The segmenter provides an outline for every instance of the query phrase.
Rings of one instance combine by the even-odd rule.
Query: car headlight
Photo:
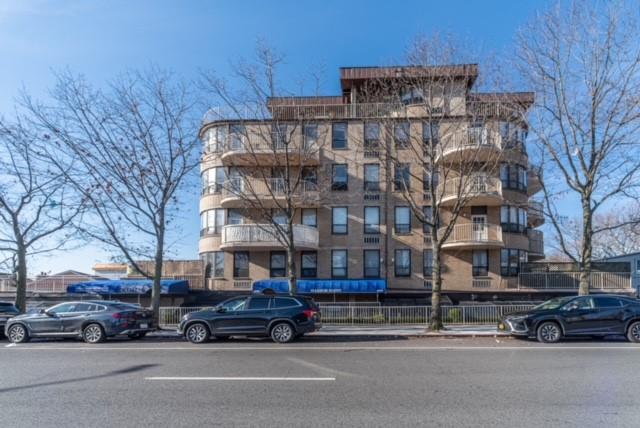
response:
[[[189,315],[190,314],[186,314],[182,317],[182,321],[186,321],[188,319]]]

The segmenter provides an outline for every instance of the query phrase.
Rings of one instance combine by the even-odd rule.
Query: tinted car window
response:
[[[593,299],[590,297],[581,297],[573,300],[567,305],[570,306],[574,306],[578,308],[579,309],[590,309],[594,307],[593,303]]]
[[[227,311],[234,311],[243,310],[245,306],[247,298],[240,298],[236,299],[233,299],[223,303],[220,307],[223,308]]]
[[[77,303],[73,309],[73,312],[85,312],[89,311],[91,306],[94,306],[89,304],[83,303],[79,303],[78,305]]]
[[[57,313],[62,313],[73,312],[74,309],[76,305],[75,303],[63,303],[65,304],[60,304],[53,307],[49,309],[49,311]]]
[[[269,306],[269,298],[257,297],[255,297],[250,299],[249,304],[247,309],[251,310],[262,309],[267,309]]]
[[[612,297],[594,297],[595,305],[598,308],[619,307],[623,306],[624,303],[619,299]]]
[[[298,301],[292,298],[274,298],[272,304],[274,308],[283,308],[299,306],[300,305]]]

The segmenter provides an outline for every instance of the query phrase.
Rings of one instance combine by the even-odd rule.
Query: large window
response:
[[[304,148],[308,150],[317,147],[318,137],[318,128],[317,124],[304,124]]]
[[[302,180],[303,180],[307,183],[312,183],[313,185],[317,185],[317,168],[315,167],[311,167],[307,166],[302,168],[301,174]],[[304,189],[307,190],[314,190],[315,187],[310,189]]]
[[[423,215],[423,233],[428,234],[426,233],[430,233],[430,224],[433,220],[433,207],[431,206],[424,206],[422,207]]]
[[[410,164],[406,163],[401,163],[396,165],[395,169],[394,184],[394,189],[397,191],[404,191],[410,189]]]
[[[520,265],[527,262],[528,255],[526,251],[522,250],[514,249],[501,249],[501,276],[517,276],[520,270]]]
[[[405,149],[409,147],[410,143],[410,126],[409,122],[400,122],[394,124],[393,130],[394,134],[394,138],[396,149]]]
[[[233,274],[234,278],[249,278],[249,252],[245,251],[237,251],[233,253]]]
[[[282,251],[275,251],[270,253],[270,277],[282,277],[286,276],[286,252]]]
[[[231,125],[230,136],[230,142],[231,150],[242,150],[244,146],[244,142],[246,137],[246,131],[244,125],[234,124],[236,125]]]
[[[395,254],[394,269],[396,277],[409,277],[411,274],[411,251],[408,249],[396,249]]]
[[[379,147],[380,135],[380,124],[373,122],[365,122],[364,127],[364,144],[365,148],[370,149]]]
[[[378,191],[380,188],[379,179],[380,181],[380,166],[376,163],[370,164],[364,164],[364,191]]]
[[[317,275],[317,252],[313,251],[301,251],[301,277],[306,278],[315,278]]]
[[[526,209],[513,206],[501,206],[501,227],[504,232],[519,233],[525,233],[527,229],[527,214]]]
[[[348,171],[347,164],[332,164],[332,190],[339,191],[344,191],[348,190]]]
[[[229,209],[227,213],[227,224],[233,225],[242,224],[244,223],[244,217],[242,213],[239,209]]]
[[[203,193],[205,194],[218,193],[222,192],[226,176],[225,167],[214,167],[204,171],[202,175],[203,183]]]
[[[431,249],[427,249],[423,250],[423,275],[430,278],[432,274],[433,270],[433,253]]]
[[[209,129],[205,135],[205,151],[209,153],[219,153],[223,151],[226,143],[227,137],[227,126],[217,126]]]
[[[337,278],[346,278],[348,275],[348,263],[347,250],[332,250],[331,259],[332,277]]]
[[[367,207],[364,207],[364,234],[376,234],[380,233],[380,207],[376,206],[371,206]]]
[[[523,192],[527,192],[527,169],[523,166],[515,164],[510,164],[502,163],[500,167],[500,175],[503,189],[517,190]]]
[[[332,128],[332,149],[347,149],[348,145],[348,128],[347,123],[342,122],[340,123],[333,123]]]
[[[220,251],[213,252],[213,257],[212,276],[220,278],[220,277],[224,277],[224,252]]]
[[[332,234],[348,234],[348,211],[347,207],[332,207]]]
[[[380,278],[380,250],[364,250],[363,259],[364,257],[364,265],[363,276],[366,278]]]
[[[411,215],[409,207],[395,207],[394,229],[396,234],[406,234],[411,232]]]
[[[288,128],[286,124],[279,123],[277,124],[273,123],[272,126],[272,143],[276,150],[283,150],[288,143]]]
[[[423,142],[426,147],[437,145],[439,142],[439,135],[440,131],[438,123],[423,122]]]
[[[302,224],[307,226],[316,227],[317,229],[317,210],[314,208],[303,208],[301,213],[302,219]]]
[[[488,276],[489,270],[489,258],[487,250],[476,250],[472,252],[472,276]]]
[[[223,226],[225,225],[225,209],[213,209],[205,211],[201,214],[201,234],[220,234]]]
[[[499,125],[499,131],[505,148],[519,148],[523,151],[525,148],[525,142],[527,135],[527,131],[521,125],[505,121],[501,121]]]

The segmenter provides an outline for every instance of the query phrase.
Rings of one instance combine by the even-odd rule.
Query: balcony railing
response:
[[[478,150],[500,150],[501,144],[499,136],[495,137],[491,132],[484,128],[469,128],[468,130],[455,132],[447,136],[441,136],[440,140],[441,142],[439,148],[441,156],[461,151]]]
[[[469,199],[474,197],[486,195],[500,197],[502,190],[502,183],[500,179],[483,175],[473,176],[475,177],[463,178],[455,178],[448,180],[444,184],[442,199],[449,199],[456,198]]]
[[[527,273],[520,273],[518,279],[518,289],[555,290],[563,289],[570,290],[575,290],[579,288],[580,272],[531,272]],[[632,289],[631,273],[627,272],[591,272],[590,277],[590,289],[595,290],[615,290]]]
[[[445,242],[444,246],[458,247],[468,245],[473,246],[485,244],[490,245],[502,245],[502,230],[500,226],[486,223],[468,223],[453,226],[453,229]],[[439,228],[439,235],[444,235],[446,228]]]
[[[543,232],[538,230],[533,229],[529,229],[527,233],[529,240],[529,252],[537,254],[544,254],[544,247]]]
[[[283,246],[275,226],[267,224],[239,224],[237,225],[227,225],[222,227],[221,242],[221,246],[239,246],[262,247],[281,247]],[[298,224],[293,226],[293,231],[294,245],[298,247],[317,248],[319,240],[318,230],[313,227]]]
[[[530,199],[528,203],[528,216],[530,217],[534,217],[537,219],[543,219],[544,217],[544,209],[543,204],[541,201]]]
[[[283,197],[289,194],[293,197],[302,198],[310,196],[318,191],[318,187],[316,183],[308,180],[301,180],[298,184],[292,183],[293,188],[288,188],[285,178],[245,178],[237,178],[229,179],[222,187],[222,194],[223,198],[258,198]]]

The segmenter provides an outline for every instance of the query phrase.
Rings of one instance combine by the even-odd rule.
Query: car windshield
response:
[[[574,298],[572,297],[562,297],[560,298],[554,298],[544,302],[539,305],[536,306],[532,309],[536,310],[557,309],[572,299]]]

